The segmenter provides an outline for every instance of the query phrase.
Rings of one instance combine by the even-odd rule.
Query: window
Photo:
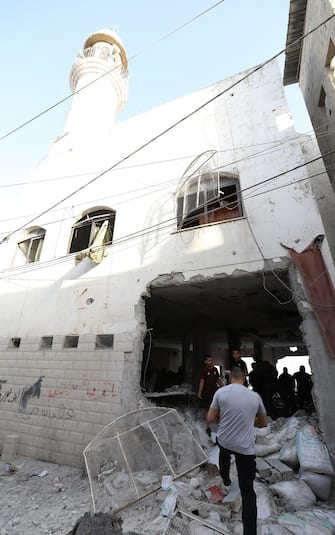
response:
[[[77,348],[79,340],[79,336],[75,335],[68,335],[70,336],[66,336],[64,340],[64,348]]]
[[[96,335],[95,348],[98,349],[102,349],[113,348],[114,336],[113,334],[103,334],[99,335]]]
[[[21,338],[13,337],[15,338],[11,338],[8,345],[8,348],[11,349],[20,348]]]
[[[37,262],[40,258],[42,248],[45,236],[46,231],[42,228],[36,228],[26,232],[24,239],[18,243],[18,251],[22,261],[25,263]]]
[[[321,86],[320,94],[319,98],[319,102],[318,104],[320,108],[323,108],[328,118],[331,118],[332,112],[330,101],[328,98],[323,86]]]
[[[328,72],[329,77],[331,82],[334,87],[335,83],[335,46],[332,40],[330,38],[327,54],[325,66]]]
[[[53,340],[53,336],[46,336],[41,338],[40,349],[50,349],[52,348]]]
[[[115,212],[109,209],[98,209],[100,210],[90,211],[85,215],[73,226],[71,239],[69,253],[73,253],[81,251],[95,245],[105,245],[112,243],[115,217]]]
[[[240,193],[239,179],[233,175],[223,174],[212,172],[199,173],[186,180],[177,194],[177,223],[179,229],[191,228],[196,226],[238,218],[243,215]]]
[[[335,46],[332,40],[330,38],[329,42],[326,60],[325,66],[334,70],[334,66],[332,66],[332,60],[334,59],[335,55]]]

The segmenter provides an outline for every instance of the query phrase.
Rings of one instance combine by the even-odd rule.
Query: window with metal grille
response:
[[[45,236],[46,231],[42,228],[36,228],[26,232],[25,239],[24,239],[18,243],[18,248],[21,258],[25,264],[26,263],[37,262],[40,258],[42,248]]]
[[[72,234],[70,242],[69,253],[73,253],[81,251],[94,245],[94,241],[97,237],[99,231],[104,224],[104,234],[101,240],[101,245],[107,245],[112,243],[115,217],[115,212],[109,209],[100,209],[98,210],[90,211],[80,219],[75,224],[72,228]]]
[[[243,216],[239,182],[238,177],[226,174],[221,174],[215,171],[211,172],[206,172],[202,173],[200,172],[186,180],[177,194],[177,221],[178,229],[192,228],[201,225],[234,219]]]

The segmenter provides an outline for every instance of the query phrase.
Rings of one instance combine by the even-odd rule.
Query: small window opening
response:
[[[9,342],[8,348],[20,348],[21,338],[15,337],[13,338],[11,338]]]
[[[40,259],[41,252],[44,240],[46,231],[42,228],[37,228],[26,233],[26,238],[18,243],[18,248],[25,263],[29,263],[36,262]]]
[[[51,349],[53,344],[53,336],[46,336],[41,338],[40,349]]]
[[[332,114],[332,110],[330,102],[324,89],[322,85],[321,87],[319,101],[319,107],[323,108],[327,116],[330,118]]]
[[[320,107],[324,107],[325,106],[326,94],[324,89],[322,85],[321,88],[320,93],[318,106]]]
[[[330,39],[327,53],[325,66],[327,67],[331,67],[331,65],[332,61],[335,56],[335,46],[332,40],[333,39]]]
[[[102,334],[100,335],[96,335],[95,348],[98,349],[108,349],[113,348],[114,336],[113,334]]]
[[[87,213],[73,226],[71,239],[69,253],[73,253],[78,252],[93,246],[96,238],[100,229],[104,224],[104,234],[101,238],[100,245],[108,245],[112,243],[115,217],[115,212],[108,209],[98,210]]]
[[[66,336],[64,342],[64,348],[77,348],[79,340],[79,336],[73,335],[68,335],[70,336]]]

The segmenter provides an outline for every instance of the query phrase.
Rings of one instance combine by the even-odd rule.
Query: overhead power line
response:
[[[165,135],[210,104],[235,87],[263,68],[285,52],[285,51],[303,40],[335,17],[335,13],[334,13],[315,27],[264,62],[249,71],[240,78],[193,110],[154,136],[146,142],[142,144],[105,170],[58,201],[44,210],[38,215],[17,228],[6,236],[0,241],[0,245],[9,239],[14,233],[18,232],[35,221],[37,219],[55,208],[76,194],[95,182],[100,178],[117,167],[122,163],[130,158]],[[321,158],[317,158],[310,161],[312,162]]]
[[[231,204],[236,204],[234,198],[242,193],[258,188],[269,182],[316,161],[322,158],[320,156],[316,158],[289,169],[277,175],[275,175],[245,188],[238,190],[234,193],[225,196],[225,201],[229,201],[231,198]],[[120,242],[126,241],[137,237],[141,237],[148,233],[147,231],[155,231],[160,230],[161,226],[167,224],[172,227],[176,221],[176,216],[174,216],[149,227],[134,232],[126,236],[123,236],[108,245],[112,246],[116,245]],[[285,184],[281,184],[265,191],[255,192],[243,197],[244,201],[284,188],[322,175],[326,172],[323,169],[322,171],[296,179]],[[43,227],[68,220],[73,219],[73,216],[68,217],[46,222],[42,222],[39,224]],[[197,220],[199,216],[188,216],[186,220],[190,223]],[[204,208],[207,203],[203,203],[197,208]],[[118,202],[117,205],[122,204],[129,201],[127,200]],[[155,193],[167,188],[163,187],[153,192]],[[131,201],[140,198],[137,196],[129,200]],[[143,194],[141,197],[152,193],[152,191],[147,194]],[[1,234],[7,234],[12,231],[8,231]],[[331,151],[325,155],[335,152]],[[210,212],[214,212],[218,209],[215,209]],[[93,202],[97,202],[96,198]]]
[[[23,128],[65,102],[70,99],[76,94],[78,94],[87,88],[96,83],[116,69],[118,67],[112,67],[112,68],[98,77],[72,93],[61,99],[32,117],[28,120],[20,124],[19,125],[0,137],[0,142]],[[129,62],[138,57],[147,50],[164,40],[170,37],[190,24],[217,7],[224,2],[224,0],[220,0],[208,8],[168,33],[144,48],[129,58]]]
[[[282,146],[293,141],[299,143],[301,142],[301,137],[306,136],[310,138],[306,141],[311,141],[314,139],[310,136],[316,132],[319,134],[318,139],[322,137],[327,137],[335,132],[335,129],[329,129],[328,126],[335,123],[335,119],[321,124],[316,130],[310,130],[306,132],[298,132],[293,136],[277,141],[270,141],[252,144],[239,147],[232,147],[218,151],[219,154],[236,151],[242,151],[262,146],[271,145],[260,152],[269,151],[271,153],[278,147],[280,151]],[[28,185],[32,186],[57,181],[99,174],[102,170],[94,170],[94,171],[57,176],[43,179],[33,180],[26,179],[19,182],[4,184],[0,184],[0,189],[3,189],[17,187]],[[163,163],[168,163],[195,158],[199,155],[185,155],[182,156],[160,160],[147,161],[127,166],[120,167],[115,171],[121,171],[131,169],[135,169],[147,166],[159,165]],[[260,153],[253,153],[243,158],[251,158],[255,155]],[[236,160],[232,163],[236,163],[241,160]]]

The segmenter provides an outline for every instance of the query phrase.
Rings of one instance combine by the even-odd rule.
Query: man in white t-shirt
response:
[[[256,471],[254,426],[259,427],[266,427],[268,422],[266,411],[261,398],[257,393],[250,390],[244,386],[245,376],[242,369],[236,367],[231,370],[231,384],[219,389],[215,394],[208,413],[207,420],[209,424],[218,422],[217,443],[220,449],[219,459],[220,473],[225,485],[231,485],[229,473],[231,454],[235,455],[238,478],[242,499],[242,519],[244,530],[243,535],[257,535],[257,516],[256,497],[253,487],[253,483]]]

